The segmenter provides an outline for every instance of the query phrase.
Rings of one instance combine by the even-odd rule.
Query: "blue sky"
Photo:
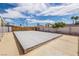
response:
[[[71,16],[79,16],[79,4],[75,3],[77,4],[73,3],[74,4],[70,3],[0,3],[0,16],[2,16],[6,22],[10,22],[9,23],[14,25],[18,25],[22,24],[22,26],[33,26],[37,25],[38,22],[40,25],[44,25],[48,23],[62,22],[60,21],[67,23],[68,24],[72,24]]]

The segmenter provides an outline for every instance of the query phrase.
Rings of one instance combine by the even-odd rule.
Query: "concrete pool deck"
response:
[[[12,32],[6,32],[8,33],[4,33],[3,38],[1,38],[0,45],[0,55],[5,56],[10,56],[15,55],[13,56],[19,55],[19,53],[18,48],[16,44],[15,39]]]
[[[24,56],[47,56],[51,55],[53,56],[60,55],[70,56],[74,55],[72,56],[77,56],[78,54],[78,43],[79,37],[78,36],[64,35],[62,37],[56,38],[56,39],[49,42],[33,50],[28,53],[23,55]],[[7,56],[12,55],[17,55],[15,56],[20,55],[19,52],[17,45],[15,41],[16,39],[14,37],[12,32],[8,32],[7,34],[6,32],[0,42],[0,55],[6,55],[4,56],[9,55]]]
[[[58,55],[64,56],[62,55],[67,56],[77,56],[78,54],[78,37],[74,36],[67,35],[63,35],[63,36],[54,40],[51,40],[53,41],[46,43],[48,44],[43,45],[40,47],[32,51],[27,54],[24,55],[31,56],[60,56]]]

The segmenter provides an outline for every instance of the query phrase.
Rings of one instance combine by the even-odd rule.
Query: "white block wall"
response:
[[[57,29],[57,32],[62,33],[71,34],[69,33],[74,34],[79,34],[79,26],[75,26],[71,27],[71,31],[70,32],[70,27],[68,26],[66,27]],[[52,32],[56,32],[56,29],[52,28],[40,28],[41,31],[45,31]]]

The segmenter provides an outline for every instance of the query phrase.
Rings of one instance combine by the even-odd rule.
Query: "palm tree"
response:
[[[72,16],[71,19],[73,20],[73,24],[77,24],[78,22],[77,21],[79,18],[79,16]],[[71,35],[71,26],[69,26],[69,31]]]
[[[63,22],[59,22],[54,24],[53,23],[52,28],[55,28],[56,30],[57,33],[58,28],[61,28],[65,26],[66,24]]]
[[[77,24],[77,20],[79,19],[79,16],[72,16],[71,19],[73,19],[73,24]]]
[[[22,24],[19,25],[22,26]]]

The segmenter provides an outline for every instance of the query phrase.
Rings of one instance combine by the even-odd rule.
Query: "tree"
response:
[[[77,20],[79,19],[79,16],[72,16],[71,19],[73,20],[73,24],[77,24]]]
[[[22,24],[19,25],[22,26]]]
[[[56,30],[57,33],[57,29],[60,28],[64,27],[66,24],[63,22],[59,22],[54,24],[53,23],[52,28],[55,28]]]

